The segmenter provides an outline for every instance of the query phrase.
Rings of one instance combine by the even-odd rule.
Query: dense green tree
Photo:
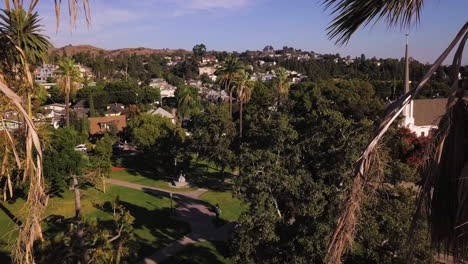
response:
[[[317,83],[306,83],[292,86],[289,99],[282,110],[273,108],[266,102],[262,101],[261,95],[274,97],[274,86],[264,85],[254,91],[251,102],[246,110],[249,117],[241,150],[240,163],[240,175],[234,179],[235,192],[249,205],[249,210],[241,216],[233,241],[234,263],[323,263],[327,241],[334,227],[334,222],[339,213],[342,197],[352,182],[351,173],[354,162],[372,134],[374,121],[378,120],[378,113],[382,108],[382,102],[375,96],[373,88],[369,83],[358,81],[329,81]],[[366,214],[373,219],[373,226],[362,225],[362,240],[357,246],[349,263],[392,263],[398,259],[403,262],[405,249],[398,241],[403,234],[408,234],[412,209],[411,202],[416,198],[406,190],[391,189],[395,183],[404,180],[416,180],[410,176],[415,172],[400,161],[398,157],[393,157],[388,149],[383,149],[382,157],[385,164],[383,181],[390,184],[389,193],[399,193],[393,200],[383,201],[381,205],[370,199]],[[423,263],[431,258],[431,252],[428,248],[427,240],[421,238],[417,243],[416,263]],[[407,208],[401,212],[405,216],[387,216],[394,208]],[[391,237],[389,242],[382,247],[376,244],[384,241],[383,236]],[[387,223],[380,220],[385,217],[393,219]],[[359,246],[366,248],[368,244],[367,251],[362,251]],[[391,257],[396,252],[402,256]],[[394,226],[394,231],[391,227],[385,229],[386,225]],[[397,181],[394,174],[400,175]]]
[[[137,96],[138,86],[137,81],[131,80],[129,81],[123,81],[107,82],[104,87],[104,91],[109,95],[108,99],[110,103],[121,103],[125,105],[136,104],[137,102]]]
[[[162,143],[166,140],[171,137],[174,132],[175,128],[171,121],[167,118],[157,115],[142,114],[131,120],[130,120],[128,125],[132,141],[144,150],[149,152],[158,151],[153,148]]]
[[[202,44],[198,44],[193,47],[193,53],[198,59],[202,59],[203,57],[206,53],[207,49],[205,45],[206,44],[200,43]]]
[[[115,138],[107,134],[105,136],[97,141],[95,146],[91,152],[89,157],[92,169],[96,180],[102,180],[103,192],[106,193],[106,185],[105,181],[110,175],[112,167],[112,163],[111,159],[112,155],[112,146],[115,142]]]
[[[71,181],[71,174],[80,174],[84,165],[81,153],[74,151],[74,148],[81,143],[78,133],[74,130],[70,128],[65,129],[57,129],[52,131],[50,141],[50,146],[46,146],[46,150],[44,153],[44,173],[46,181],[49,187],[50,194],[55,195],[61,195],[67,188]]]
[[[160,89],[156,87],[156,88],[148,86],[146,86],[137,90],[137,103],[142,104],[152,104],[156,102],[161,100],[161,98]]]
[[[196,150],[200,157],[204,158],[213,162],[220,167],[221,166],[223,173],[226,167],[233,167],[235,164],[234,144],[236,135],[236,130],[235,123],[231,120],[227,106],[223,104],[218,106],[210,104],[206,107],[205,111],[195,116],[193,120],[194,124],[193,138]]]

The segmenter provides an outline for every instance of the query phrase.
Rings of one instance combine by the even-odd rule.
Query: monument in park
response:
[[[173,186],[177,188],[184,188],[189,187],[189,185],[187,181],[186,182],[185,174],[181,173],[177,181],[174,180],[173,182]]]

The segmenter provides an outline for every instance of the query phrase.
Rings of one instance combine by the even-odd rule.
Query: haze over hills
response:
[[[54,48],[49,52],[53,53],[57,53],[61,55],[72,56],[78,53],[89,53],[95,56],[102,52],[107,57],[114,57],[123,54],[149,55],[154,54],[163,54],[167,53],[168,54],[176,52],[189,52],[182,49],[154,49],[141,47],[135,48],[125,48],[112,50],[108,50],[100,48],[90,45],[69,45],[59,48]]]

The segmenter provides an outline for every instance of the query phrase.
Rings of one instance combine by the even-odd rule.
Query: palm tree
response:
[[[423,4],[426,0],[388,0],[384,1],[362,0],[322,0],[322,2],[327,8],[331,8],[332,12],[335,16],[328,28],[328,37],[336,39],[336,43],[343,44],[347,43],[351,37],[361,26],[365,26],[374,21],[386,19],[390,26],[409,26],[415,22],[419,22],[420,14]]]
[[[65,101],[66,113],[65,117],[66,121],[66,127],[69,127],[70,124],[69,121],[70,94],[74,92],[78,87],[80,85],[81,75],[79,68],[75,65],[75,61],[67,56],[59,63],[59,67],[56,73],[58,76],[57,81],[62,90],[65,94]]]
[[[289,74],[287,70],[285,68],[281,67],[276,70],[276,76],[278,84],[277,83],[278,86],[279,104],[282,99],[287,98],[289,91],[290,84],[289,79]]]
[[[31,99],[33,92],[33,86],[29,84],[32,80],[31,71],[31,66],[39,64],[47,58],[49,48],[52,46],[47,37],[41,34],[42,31],[37,12],[29,15],[28,15],[24,9],[14,10],[3,10],[0,14],[0,41],[5,44],[6,51],[9,53],[4,61],[11,68],[16,68],[19,64],[21,67],[21,73],[23,79],[22,84],[25,88],[28,100],[28,115],[32,118]]]
[[[178,114],[180,115],[181,119],[183,119],[189,116],[199,106],[199,99],[197,90],[192,87],[184,85],[179,87],[177,92],[176,95],[178,107],[177,108]]]
[[[239,58],[233,58],[229,57],[223,64],[221,68],[216,71],[216,75],[220,76],[219,83],[222,89],[223,89],[229,93],[230,99],[229,97],[230,105],[230,114],[232,118],[232,97],[234,88],[233,87],[233,81],[236,75],[237,74],[243,69],[243,65],[242,64],[238,59]]]
[[[253,81],[250,80],[250,77],[248,73],[244,71],[243,71],[236,75],[234,82],[234,84],[237,90],[238,99],[240,107],[240,117],[239,122],[240,120],[239,131],[239,135],[242,139],[243,125],[243,105],[250,100],[250,99],[252,95],[254,85]]]

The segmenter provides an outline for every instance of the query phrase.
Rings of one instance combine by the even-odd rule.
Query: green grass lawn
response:
[[[114,171],[111,174],[111,178],[119,180],[152,187],[177,192],[188,192],[197,190],[199,188],[173,188],[169,186],[169,182],[164,180],[158,180],[150,178],[143,176],[137,172],[126,170]]]
[[[217,192],[211,191],[201,195],[200,199],[209,203],[213,205],[219,204],[221,209],[221,213],[220,218],[229,221],[237,221],[242,212],[244,212],[248,207],[247,205],[242,203],[242,201],[234,197],[231,192]]]
[[[160,248],[164,247],[175,240],[178,240],[191,231],[188,223],[176,221],[169,218],[170,199],[163,197],[158,197],[152,194],[148,194],[141,191],[118,186],[109,185],[105,194],[93,188],[82,190],[82,206],[83,214],[86,219],[96,218],[107,220],[112,218],[111,213],[100,210],[97,204],[101,204],[107,201],[111,201],[119,194],[120,201],[135,218],[134,224],[136,241],[141,247],[139,255],[144,256],[150,255]],[[9,263],[6,261],[10,250],[8,245],[16,238],[16,225],[5,212],[5,210],[0,210],[0,263]],[[61,198],[51,198],[45,215],[58,214],[66,217],[70,217],[74,216],[74,197],[72,191],[66,191]],[[14,204],[2,203],[6,209],[14,215],[21,219],[21,210],[24,204],[24,200],[18,199]]]
[[[226,255],[228,251],[227,248],[227,244],[224,242],[214,242],[206,241],[187,246],[184,250],[183,250],[176,255],[163,262],[165,264],[170,264],[174,263],[181,264],[203,264],[207,263],[212,264],[226,264],[231,263]]]

